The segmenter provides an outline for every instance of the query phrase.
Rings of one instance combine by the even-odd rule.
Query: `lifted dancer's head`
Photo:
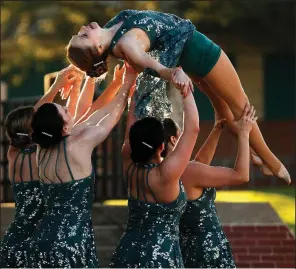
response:
[[[169,118],[165,118],[163,122],[165,138],[165,148],[163,152],[162,153],[162,157],[166,157],[168,153],[172,151],[177,143],[178,140],[182,133],[181,129],[176,122]]]
[[[33,133],[32,137],[33,141],[40,145],[43,148],[48,148],[51,146],[58,144],[62,141],[63,137],[70,134],[74,123],[74,120],[72,116],[67,109],[68,108],[55,103],[46,103],[39,107],[34,116],[32,122],[32,127]]]
[[[161,153],[164,149],[164,132],[162,123],[157,119],[152,117],[148,117],[134,123],[130,128],[129,139],[131,150],[131,157],[134,163],[139,163],[143,164],[148,163],[154,158],[160,159]]]
[[[34,107],[32,106],[27,106],[25,107],[20,107],[10,112],[6,118],[4,125],[6,132],[8,138],[12,146],[20,149],[24,148],[28,146],[32,143],[31,134],[32,134],[31,123],[33,118],[34,112]]]
[[[69,43],[67,47],[67,57],[71,63],[83,71],[89,76],[94,77],[99,77],[104,74],[108,71],[107,62],[108,52],[107,54],[106,48],[103,47],[103,30],[95,21],[86,26],[82,26],[78,34],[73,36]]]

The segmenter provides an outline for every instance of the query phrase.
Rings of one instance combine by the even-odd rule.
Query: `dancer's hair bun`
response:
[[[157,119],[152,117],[148,117],[134,123],[130,129],[129,140],[131,148],[131,158],[134,163],[146,163],[155,153],[157,149],[164,141],[164,132],[162,123]]]
[[[54,104],[50,103],[46,103],[39,107],[39,108],[36,112],[32,121],[32,128],[33,130],[32,139],[35,143],[39,144],[41,148],[48,148],[61,142],[63,138],[62,131],[63,131],[64,121],[57,108]]]
[[[15,147],[16,148],[22,149],[26,147],[32,143],[32,139],[30,135],[25,133],[17,133],[16,136],[11,138],[11,146]]]
[[[93,70],[86,72],[87,75],[93,78],[94,77],[99,77],[108,71],[107,64],[105,61],[101,61],[100,63],[95,64],[94,63]]]

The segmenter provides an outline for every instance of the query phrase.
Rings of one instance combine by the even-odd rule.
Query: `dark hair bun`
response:
[[[164,132],[162,123],[158,119],[151,117],[147,117],[136,122],[132,125],[130,129],[129,140],[131,148],[131,154],[130,156],[134,163],[144,163],[148,162],[151,157],[155,154],[157,149],[164,141]]]
[[[63,137],[62,132],[64,124],[64,121],[62,117],[59,113],[55,105],[51,103],[46,103],[39,107],[34,116],[32,122],[32,130],[33,128],[32,140],[36,143],[42,148],[48,148],[51,146],[58,144],[62,141]]]
[[[52,135],[50,136],[45,134],[48,134],[44,132],[38,132],[38,133],[33,132],[32,137],[32,141],[41,146],[41,148],[48,148],[53,145],[59,144],[63,137],[62,138],[62,134]]]
[[[107,63],[104,61],[101,62],[94,65],[93,70],[86,72],[87,75],[93,78],[94,77],[99,77],[108,71]]]
[[[15,147],[16,148],[21,149],[25,148],[32,143],[32,139],[30,135],[29,134],[21,133],[17,133],[17,136],[12,138],[11,139],[11,146]]]

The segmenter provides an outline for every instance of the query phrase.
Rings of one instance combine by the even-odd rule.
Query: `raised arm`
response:
[[[93,104],[92,103],[92,98],[90,101],[90,98],[82,96],[82,94],[86,96],[87,96],[87,93],[83,94],[84,88],[82,91],[81,95],[79,99],[79,106],[81,106],[80,110],[82,111],[77,116],[77,123],[79,123],[83,121],[89,117],[94,112],[110,102],[118,92],[119,89],[122,84],[122,80],[125,69],[124,65],[120,70],[119,65],[117,65],[114,70],[114,79],[98,98],[95,100]],[[92,92],[92,97],[93,95],[93,90]],[[83,100],[86,99],[87,98],[87,100]]]
[[[193,161],[189,163],[186,170],[182,176],[182,180],[185,180],[192,183],[196,187],[220,187],[234,185],[239,185],[249,181],[249,161],[250,156],[249,151],[249,134],[252,128],[255,121],[256,121],[254,108],[247,104],[244,110],[244,113],[241,119],[235,122],[238,132],[238,149],[236,161],[234,168],[216,167],[210,166],[197,162]]]
[[[196,140],[199,130],[199,117],[198,112],[193,95],[190,91],[188,95],[183,101],[184,109],[184,130],[173,152],[168,155],[161,164],[160,169],[162,174],[165,179],[164,182],[168,183],[173,180],[179,180],[187,166],[191,156]]]
[[[95,78],[87,77],[86,78],[83,87],[79,96],[79,97],[75,112],[74,121],[75,123],[79,121],[84,114],[88,111],[92,104],[93,100],[94,93],[95,89]]]
[[[75,81],[74,80],[73,86],[69,95],[66,106],[67,106],[69,112],[73,117],[75,116],[75,112],[79,96],[80,96],[80,92],[82,81],[82,76],[78,76]]]
[[[216,114],[215,115],[215,124],[211,132],[203,145],[197,153],[194,159],[195,161],[200,162],[206,164],[210,164],[212,160],[216,150],[220,135],[226,123],[226,120],[224,119],[219,120]]]
[[[56,77],[54,82],[47,92],[44,95],[36,104],[34,107],[35,111],[42,105],[46,103],[52,102],[54,98],[60,90],[64,87],[71,87],[76,79],[76,77],[79,73],[76,68],[75,68],[71,65],[59,71],[57,77]]]
[[[103,142],[116,124],[117,124],[123,112],[126,105],[130,89],[134,82],[137,76],[137,75],[131,67],[127,68],[123,84],[117,95],[113,99],[113,100],[103,107],[91,115],[88,119],[81,123],[77,125],[73,128],[73,135],[77,135],[77,138],[87,147],[91,150],[99,144]]]
[[[175,87],[180,90],[183,97],[186,97],[189,91],[193,91],[194,89],[193,85],[191,80],[180,67],[174,68],[170,68],[166,67],[157,61],[155,60],[142,49],[142,44],[136,39],[132,38],[129,36],[123,36],[122,39],[118,45],[119,50],[127,62],[138,71],[141,72],[147,68],[154,70],[159,76],[165,80],[173,82]]]
[[[129,140],[129,134],[130,128],[137,120],[135,114],[135,108],[136,106],[134,94],[131,99],[127,118],[125,134],[124,141],[122,149],[122,155],[124,160],[127,159],[131,158],[130,157],[131,150]],[[132,87],[136,87],[135,85]],[[132,90],[134,90],[133,88]]]

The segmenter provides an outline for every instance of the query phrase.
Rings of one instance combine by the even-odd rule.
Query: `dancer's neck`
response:
[[[120,28],[121,24],[122,23],[112,26],[111,28],[105,29],[104,28],[102,29],[103,33],[101,38],[100,39],[104,41],[100,43],[105,51],[108,47],[109,47],[114,36],[119,28]]]

